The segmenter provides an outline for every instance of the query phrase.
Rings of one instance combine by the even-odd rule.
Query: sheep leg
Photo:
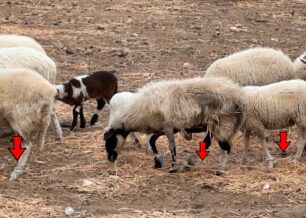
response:
[[[62,135],[63,135],[61,127],[56,113],[54,109],[51,115],[51,119],[55,129],[58,137],[57,139],[62,140]]]
[[[156,140],[161,136],[157,134],[150,134],[148,137],[148,142],[152,150],[154,157],[154,167],[157,168],[162,168],[163,162],[162,155],[161,157],[158,153],[158,151],[156,147]]]
[[[100,99],[95,100],[97,101],[97,108],[94,114],[91,119],[90,123],[92,124],[90,125],[93,125],[98,121],[99,115],[101,111],[105,105],[105,100],[102,98]]]
[[[25,144],[24,148],[26,148],[26,149],[18,161],[17,165],[14,169],[10,176],[10,180],[12,181],[17,179],[19,175],[21,175],[23,173],[23,169],[27,162],[30,154],[32,145],[30,141],[26,140],[25,139]]]
[[[76,129],[77,123],[79,121],[77,121],[80,110],[80,105],[76,105],[73,109],[73,119],[72,124],[70,128],[70,131],[74,131]]]
[[[129,135],[131,139],[133,145],[135,145],[139,147],[141,147],[141,145],[138,138],[136,136],[134,132],[131,132]]]
[[[265,133],[263,131],[260,135],[261,144],[265,155],[266,157],[267,162],[268,160],[268,164],[269,168],[273,168],[273,164],[275,163],[275,159],[270,153],[268,150],[266,143]]]
[[[170,152],[171,152],[172,162],[172,166],[169,171],[171,173],[173,173],[177,171],[176,162],[176,149],[173,130],[171,127],[171,129],[167,129],[165,130],[165,134],[168,140]]]
[[[306,140],[305,133],[305,128],[301,127],[298,126],[297,131],[298,129],[298,136],[297,147],[298,145],[297,151],[295,157],[296,160],[299,160],[301,158],[303,151]]]
[[[85,128],[86,124],[86,122],[83,111],[83,105],[80,105],[80,128]]]
[[[48,105],[43,108],[41,114],[42,112],[42,118],[41,123],[40,123],[38,132],[37,137],[37,143],[40,149],[40,151],[42,151],[44,147],[45,141],[45,136],[50,123],[50,113],[52,113],[50,109],[51,109],[49,105]]]
[[[211,135],[209,131],[208,130],[203,140],[204,143],[205,141],[206,146],[206,150],[208,150],[210,148],[211,144],[211,140],[213,137],[212,133]]]
[[[228,141],[218,141],[219,146],[221,149],[220,161],[218,166],[218,170],[216,171],[216,175],[222,175],[222,173],[224,170],[224,168],[226,164],[228,158],[229,152],[230,154],[231,147]]]
[[[244,149],[243,154],[241,159],[241,163],[246,163],[247,161],[247,154],[249,147],[249,143],[251,132],[252,131],[245,131],[244,136]]]

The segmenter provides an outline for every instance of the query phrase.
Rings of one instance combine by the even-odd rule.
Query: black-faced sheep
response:
[[[57,93],[56,88],[41,76],[35,72],[28,69],[20,68],[8,68],[6,69],[0,69],[0,127],[6,128],[10,128],[20,136],[21,136],[24,143],[23,145],[26,149],[18,161],[17,165],[12,172],[10,179],[14,180],[21,174],[30,154],[32,144],[30,140],[31,131],[35,130],[38,131],[36,139],[41,151],[44,146],[44,140],[47,129],[49,125],[50,119],[54,106],[55,98]]]
[[[30,69],[36,72],[41,75],[46,79],[52,84],[54,84],[56,79],[57,72],[56,65],[48,56],[38,51],[31,48],[19,47],[13,47],[9,48],[0,48],[0,68],[25,68]],[[55,127],[57,134],[60,139],[62,138],[62,131],[56,114],[54,110],[51,118],[52,122]]]
[[[83,112],[83,104],[86,100],[95,98],[97,102],[97,108],[94,114],[91,119],[90,124],[93,125],[97,122],[100,111],[104,108],[105,103],[109,103],[110,100],[115,93],[117,93],[117,79],[114,74],[115,71],[98,71],[91,74],[84,75],[72,78],[69,82],[62,84],[56,86],[58,91],[58,100],[70,105],[74,106],[73,113],[73,119],[72,124],[70,128],[71,131],[75,130],[77,123],[78,115],[80,115],[80,128],[85,128],[86,122]]]
[[[22,35],[0,34],[0,48],[17,47],[26,47],[34,49],[44,54],[46,54],[46,53],[43,48],[36,40],[31,37]]]
[[[238,116],[241,94],[241,88],[227,79],[213,78],[206,79],[202,78],[194,78],[185,80],[173,80],[150,83],[137,91],[134,99],[121,107],[116,115],[109,124],[105,132],[104,137],[107,154],[109,161],[115,161],[121,148],[124,143],[126,138],[129,133],[135,131],[149,134],[152,133],[159,135],[164,134],[167,136],[172,158],[172,167],[169,171],[175,171],[176,159],[176,152],[174,139],[174,135],[175,130],[205,126],[207,125],[218,141],[222,146],[223,143],[230,147],[229,143],[239,127],[239,123],[240,113]],[[226,158],[225,157],[228,151],[222,152],[222,159],[220,167],[224,166]]]

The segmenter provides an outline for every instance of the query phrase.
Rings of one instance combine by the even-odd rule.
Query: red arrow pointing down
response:
[[[203,161],[209,153],[209,151],[206,151],[206,144],[205,142],[201,142],[199,143],[200,149],[201,150],[197,151],[197,154],[201,159]]]
[[[25,150],[27,148],[21,148],[21,137],[19,136],[13,136],[13,148],[8,148],[9,150],[16,160],[20,160],[19,159]]]
[[[292,141],[287,142],[287,132],[280,132],[280,141],[278,142],[277,143],[280,148],[283,152],[285,152],[287,148],[291,142]]]

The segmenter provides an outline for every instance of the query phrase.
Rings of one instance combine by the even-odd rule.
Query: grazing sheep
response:
[[[109,123],[104,134],[105,145],[109,161],[115,161],[121,148],[124,143],[127,136],[130,132],[136,131],[149,134],[152,133],[159,135],[165,134],[167,136],[172,158],[172,167],[169,172],[176,172],[176,149],[173,135],[176,130],[196,127],[207,126],[217,139],[220,145],[223,150],[220,167],[223,167],[225,163],[225,155],[229,153],[230,147],[230,141],[239,126],[240,121],[239,106],[242,92],[239,86],[226,79],[216,78],[195,78],[183,80],[173,80],[150,83],[137,91],[133,100],[132,100],[121,107]],[[156,156],[155,160],[159,157]]]
[[[306,67],[305,69],[306,52],[302,55],[293,62],[292,62],[290,58],[281,51],[270,48],[262,48],[252,48],[237,52],[216,61],[210,65],[203,76],[206,77],[214,77],[219,76],[228,78],[242,86],[251,85],[258,85],[256,86],[266,85],[277,82],[297,78],[306,79]]]
[[[249,143],[250,135],[252,131],[260,138],[262,146],[270,167],[273,167],[274,158],[270,154],[266,146],[265,131],[267,129],[278,129],[285,128],[296,125],[298,130],[298,139],[297,143],[298,147],[295,157],[297,160],[301,157],[304,145],[306,141],[306,87],[306,82],[302,80],[292,80],[288,81],[284,81],[260,87],[254,86],[247,86],[243,88],[244,93],[243,102],[243,119],[241,127],[246,132],[245,139],[245,146],[244,150],[243,161],[246,161],[246,155]]]
[[[110,113],[109,123],[112,123],[112,120],[117,116],[118,110],[119,109],[125,104],[132,100],[135,96],[137,94],[130,92],[119,92],[121,93],[116,93],[111,99],[109,103]],[[140,145],[139,139],[136,137],[135,133],[131,132],[129,135],[133,144],[136,145]]]
[[[28,36],[20,35],[2,34],[0,36],[0,48],[17,47],[26,47],[34,49],[44,54],[46,54],[46,53],[41,45],[33,38]]]
[[[49,124],[52,111],[53,111],[55,99],[57,93],[56,88],[52,85],[40,75],[30,69],[20,68],[7,68],[5,69],[0,69],[0,127],[6,128],[10,128],[20,136],[21,136],[24,143],[25,151],[19,160],[11,175],[10,179],[13,180],[17,178],[21,173],[28,159],[32,144],[30,140],[31,131],[35,130],[38,131],[36,139],[41,151],[44,146],[44,138]]]
[[[0,48],[0,68],[27,68],[32,70],[40,74],[52,84],[54,84],[56,79],[57,71],[55,63],[46,55],[31,48],[19,47],[13,47],[9,48]],[[51,116],[52,122],[55,127],[58,137],[62,140],[62,132],[55,110]]]
[[[92,117],[90,122],[92,126],[97,122],[100,112],[103,108],[106,102],[108,103],[114,94],[117,93],[117,79],[114,75],[115,71],[98,71],[91,74],[84,75],[72,78],[68,83],[62,84],[56,86],[58,91],[58,99],[67,104],[74,106],[73,113],[73,121],[70,130],[72,131],[76,129],[78,115],[80,115],[80,128],[85,128],[86,122],[83,112],[83,105],[84,101],[94,98],[97,102],[97,107],[96,111]]]

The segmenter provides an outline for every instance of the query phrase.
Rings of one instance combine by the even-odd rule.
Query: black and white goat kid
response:
[[[80,115],[80,128],[85,128],[86,122],[83,112],[83,103],[87,100],[95,98],[97,102],[97,108],[91,119],[90,124],[93,125],[97,122],[100,112],[106,104],[104,103],[110,103],[109,102],[113,95],[117,93],[117,79],[114,75],[115,71],[98,71],[91,74],[83,75],[72,78],[69,82],[62,84],[56,86],[58,93],[57,99],[67,104],[74,106],[73,111],[73,120],[70,129],[72,131],[76,129],[77,123],[78,115]]]

